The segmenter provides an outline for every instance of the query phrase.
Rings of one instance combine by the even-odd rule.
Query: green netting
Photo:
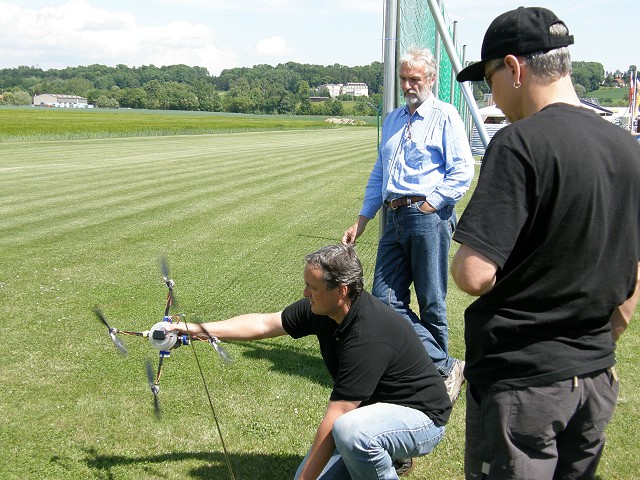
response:
[[[436,47],[437,27],[426,0],[399,0],[398,7],[398,35],[400,55],[412,47],[429,48],[435,55]],[[460,85],[454,81],[453,99],[451,98],[452,74],[453,66],[440,39],[439,49],[438,98],[455,106],[464,119],[467,111]],[[443,2],[441,8],[449,37],[453,40],[453,26],[447,19]],[[457,55],[462,56],[459,50]]]

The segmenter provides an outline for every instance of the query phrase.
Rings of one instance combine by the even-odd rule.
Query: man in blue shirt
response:
[[[344,234],[342,243],[353,244],[381,207],[387,208],[387,221],[379,244],[372,293],[400,313],[411,322],[445,381],[450,399],[455,402],[464,379],[462,374],[464,363],[448,355],[448,325],[446,313],[446,300],[448,273],[448,259],[451,237],[456,223],[455,204],[469,188],[474,172],[474,162],[462,120],[454,107],[435,98],[431,91],[435,80],[435,59],[429,50],[414,49],[402,56],[399,63],[399,78],[406,104],[390,113],[384,121],[379,154],[366,187],[363,205],[358,220]],[[414,312],[410,306],[410,287],[413,282],[420,312]]]

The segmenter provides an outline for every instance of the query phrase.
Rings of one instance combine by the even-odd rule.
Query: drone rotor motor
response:
[[[186,345],[190,344],[188,335],[180,335],[174,331],[167,331],[166,329],[167,321],[160,321],[151,327],[148,338],[151,344],[158,350],[162,352],[167,352],[172,349],[177,348],[182,345]]]
[[[161,351],[167,351],[175,347],[178,340],[178,334],[174,331],[167,331],[166,328],[167,322],[161,321],[151,327],[148,338],[153,347]]]

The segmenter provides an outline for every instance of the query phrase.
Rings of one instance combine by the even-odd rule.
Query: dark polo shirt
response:
[[[411,325],[395,311],[364,290],[353,304],[341,325],[328,317],[313,314],[308,299],[303,299],[285,308],[282,314],[283,327],[292,338],[314,335],[318,338],[321,354],[334,383],[331,400],[361,401],[363,406],[381,402],[405,406],[422,411],[436,424],[442,426],[447,423],[451,410],[451,404],[442,378]]]

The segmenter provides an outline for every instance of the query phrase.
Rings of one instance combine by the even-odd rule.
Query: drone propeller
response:
[[[165,316],[168,316],[170,308],[178,303],[173,290],[175,283],[170,277],[168,262],[165,256],[160,259],[160,266],[162,274],[163,280],[168,289],[167,301],[166,305]]]
[[[220,340],[214,336],[209,337],[209,343],[216,351],[225,364],[229,364],[233,362],[233,360],[228,353],[224,347],[222,347]]]
[[[227,351],[222,345],[222,343],[216,336],[209,335],[208,342],[215,350],[223,362],[227,364],[230,364],[234,361]],[[194,316],[192,322],[198,324],[202,323],[198,316]],[[192,332],[188,332],[190,337],[192,336]]]
[[[146,362],[146,370],[148,383],[152,393],[154,397],[154,412],[157,419],[161,419],[161,413],[158,396],[157,397],[159,390],[159,386],[155,383],[153,369],[151,362],[148,359]]]
[[[126,348],[120,339],[115,336],[118,330],[110,326],[106,319],[106,317],[102,311],[95,305],[94,310],[96,315],[102,322],[107,328],[110,337],[116,347],[121,355],[125,356],[129,353]]]
[[[168,282],[170,274],[169,273],[168,261],[167,261],[166,257],[162,257],[160,260],[160,265],[163,278],[164,282]]]

